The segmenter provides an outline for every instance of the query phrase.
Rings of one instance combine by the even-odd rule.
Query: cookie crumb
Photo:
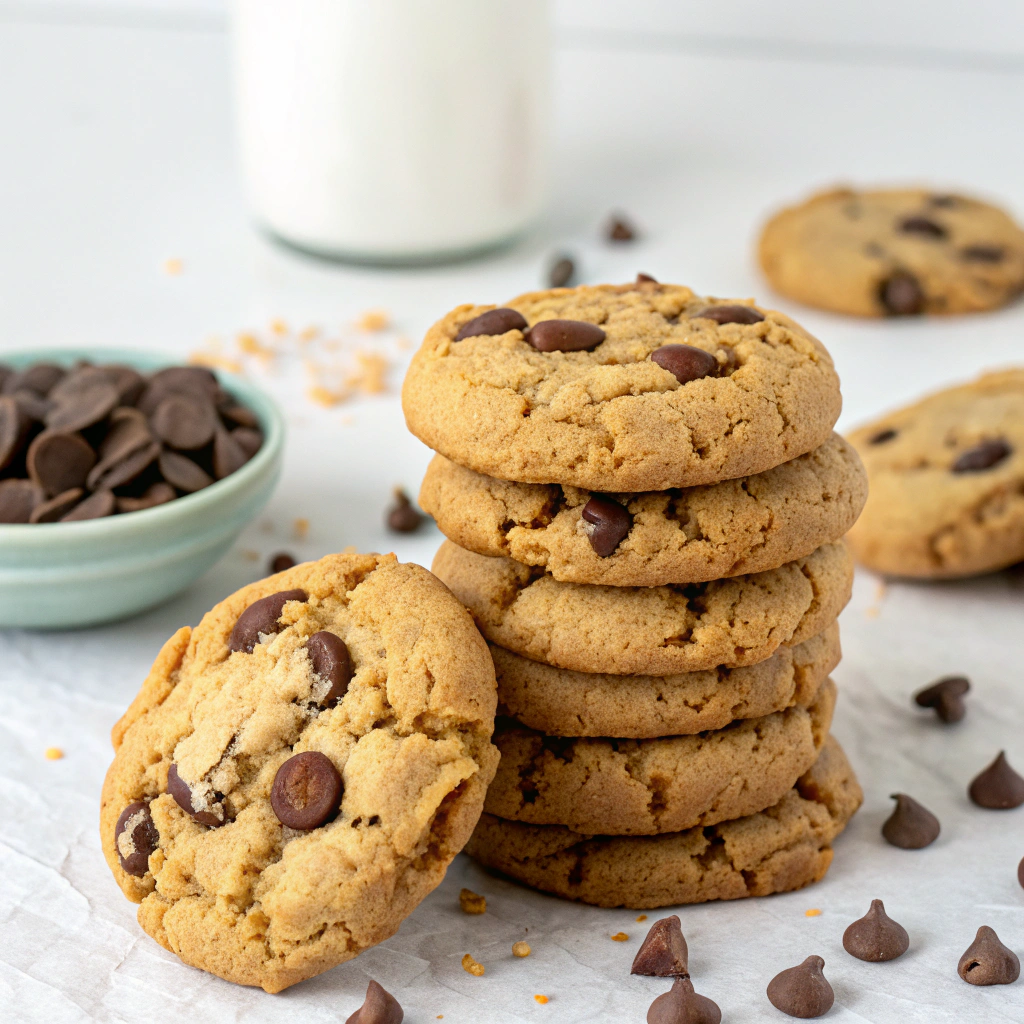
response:
[[[314,385],[307,389],[307,398],[316,404],[326,408],[332,407],[344,401],[347,397],[343,392],[334,391],[319,385]]]
[[[541,994],[535,994],[534,997],[535,1001],[540,1004],[545,1004],[549,1002],[549,998],[545,995]]]
[[[183,263],[181,259],[177,258],[169,258],[164,261],[163,266],[164,272],[169,275],[174,276],[181,274],[183,267]]]
[[[622,942],[627,941],[629,937],[626,933],[622,932],[618,932],[610,936],[613,941]]]
[[[48,760],[58,760],[64,758],[64,753],[62,749],[57,747],[50,747],[45,750],[44,755]]]
[[[307,518],[299,517],[293,520],[293,532],[296,539],[300,540],[304,540],[308,537],[310,525]]]
[[[484,966],[475,960],[468,952],[462,959],[462,966],[465,971],[477,977],[483,976],[485,972]]]
[[[386,375],[389,365],[387,359],[378,353],[370,352],[357,352],[355,356],[359,368],[348,376],[346,383],[360,391],[366,394],[378,394],[386,391]]]
[[[466,914],[479,915],[486,912],[486,899],[484,896],[477,894],[466,888],[462,888],[459,895],[459,902],[461,910]]]
[[[310,325],[302,329],[298,335],[298,339],[302,342],[308,342],[318,337],[321,333],[320,328],[314,325]]]
[[[816,917],[822,915],[822,910],[817,908],[811,908],[805,911],[805,916],[810,918],[811,917]]]
[[[865,617],[871,619],[878,618],[880,614],[880,609],[876,604],[865,609]]]
[[[887,586],[885,581],[876,581],[875,594],[875,599],[880,602],[886,595],[887,591]]]
[[[288,324],[282,319],[276,318],[270,321],[269,329],[272,333],[279,336],[286,335],[289,331]]]
[[[640,914],[636,919],[637,922],[642,922],[647,920],[648,919],[648,915],[644,914]]]
[[[237,336],[236,343],[239,350],[244,353],[257,356],[263,359],[271,359],[273,355],[272,349],[264,345],[252,334],[243,332]]]
[[[388,313],[382,309],[372,309],[363,313],[356,321],[356,327],[360,330],[370,332],[377,332],[386,329],[390,324],[390,318]]]
[[[520,940],[512,944],[512,952],[515,957],[520,958],[524,958],[530,955],[532,951],[528,943]]]

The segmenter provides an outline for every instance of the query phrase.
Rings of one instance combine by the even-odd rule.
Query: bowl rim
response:
[[[78,522],[0,524],[0,544],[13,543],[33,545],[51,544],[60,540],[96,540],[116,534],[147,533],[164,523],[203,512],[242,491],[274,467],[283,449],[285,430],[284,418],[275,401],[265,392],[241,376],[218,368],[205,367],[213,372],[219,384],[257,414],[265,438],[258,452],[237,471],[205,488],[149,509]],[[187,360],[178,355],[156,350],[93,347],[85,348],[64,347],[0,352],[0,362],[16,367],[33,362],[48,361],[63,364],[85,359],[95,362],[119,363],[149,373],[162,367],[188,365]]]

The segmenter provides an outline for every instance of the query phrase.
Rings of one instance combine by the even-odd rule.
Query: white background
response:
[[[385,946],[280,997],[236,988],[184,967],[140,932],[101,859],[95,825],[100,781],[111,756],[106,736],[167,635],[261,572],[263,558],[282,548],[307,558],[352,545],[429,563],[439,534],[394,539],[380,520],[392,485],[415,490],[429,453],[405,432],[396,398],[407,351],[396,347],[460,301],[498,302],[538,285],[553,251],[573,252],[587,281],[628,280],[639,270],[721,295],[756,296],[794,313],[830,346],[844,381],[844,426],[985,367],[1023,360],[1024,305],[987,315],[937,321],[859,322],[795,307],[771,296],[750,257],[758,226],[773,207],[832,181],[922,181],[992,196],[1024,218],[1024,6],[1008,2],[943,3],[616,3],[565,0],[557,5],[555,172],[550,210],[536,232],[509,252],[456,268],[384,272],[323,264],[276,250],[250,231],[235,179],[222,8],[208,0],[3,3],[0,17],[0,351],[69,344],[152,347],[179,355],[282,318],[297,329],[311,324],[391,357],[390,393],[323,410],[303,398],[295,359],[252,374],[285,405],[291,429],[284,479],[265,515],[189,593],[128,623],[70,634],[0,633],[0,1020],[33,1021],[344,1020],[372,975],[400,997],[410,1022],[641,1021],[662,983],[627,976],[644,929],[631,914],[567,905],[488,876],[460,858],[444,884]],[[681,910],[696,987],[721,1003],[727,1021],[782,1020],[762,995],[774,972],[819,952],[837,989],[836,1021],[1024,1021],[1024,986],[974,990],[955,977],[956,961],[982,923],[1024,955],[1024,897],[1014,873],[1024,849],[1024,812],[982,812],[966,802],[965,785],[1002,747],[1024,769],[1020,623],[1023,594],[1008,576],[937,586],[893,584],[884,592],[864,573],[842,622],[846,658],[835,674],[842,695],[835,728],[864,782],[867,804],[836,848],[836,862],[823,885],[790,896]],[[841,951],[841,931],[878,895],[912,934],[911,953],[893,965],[862,965]],[[885,847],[877,833],[896,788],[913,793],[942,818],[944,834],[933,848],[914,854]],[[975,682],[967,721],[947,731],[910,709],[909,693],[947,671],[966,671]],[[598,229],[611,209],[626,210],[644,232],[635,246],[608,247]],[[371,307],[389,310],[394,331],[359,337],[350,324]],[[489,895],[488,915],[465,918],[454,906],[461,883]],[[528,929],[534,956],[513,961],[508,947]],[[481,980],[458,967],[465,951],[488,965]],[[295,541],[291,522],[309,518],[309,538]],[[51,744],[67,751],[62,762],[42,759]],[[180,276],[163,272],[167,259],[182,260]]]

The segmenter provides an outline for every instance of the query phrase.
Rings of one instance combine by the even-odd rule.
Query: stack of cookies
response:
[[[866,498],[866,478],[854,449],[832,430],[841,405],[838,379],[826,349],[788,317],[734,301],[707,299],[641,275],[633,285],[558,289],[524,295],[500,308],[461,306],[432,327],[411,365],[402,396],[408,427],[435,450],[419,500],[448,537],[433,562],[435,572],[469,609],[490,645],[498,677],[500,765],[467,852],[481,862],[542,890],[594,904],[643,908],[792,890],[822,877],[831,861],[831,844],[860,804],[861,793],[842,751],[828,735],[836,691],[828,675],[841,657],[836,619],[851,593],[852,565],[841,538],[857,518]]]

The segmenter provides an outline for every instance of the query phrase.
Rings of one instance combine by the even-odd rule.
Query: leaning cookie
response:
[[[870,491],[864,514],[848,535],[854,557],[870,568],[885,574],[923,578],[955,578],[1004,568],[1024,560],[1024,368],[987,374],[970,383],[941,391],[851,433],[850,440],[860,453],[869,475]]]
[[[487,640],[532,660],[579,672],[648,675],[664,675],[754,664],[768,658],[782,645],[796,645],[825,630],[838,616],[850,597],[853,575],[852,560],[842,542],[827,543],[809,555],[764,572],[685,586],[617,587],[557,582],[551,575],[509,559],[476,555],[446,540],[436,554],[432,570],[470,610]]]
[[[245,587],[211,610],[194,631],[182,629],[166,644],[135,701],[113,732],[116,754],[102,789],[101,836],[106,859],[124,893],[139,906],[142,929],[187,963],[229,980],[275,992],[347,960],[387,937],[438,882],[474,827],[498,758],[490,739],[496,700],[492,661],[469,616],[439,582],[419,566],[399,564],[393,555],[331,555]]]
[[[835,434],[825,444],[793,460],[758,475],[688,489],[630,494],[598,494],[572,487],[508,482],[480,474],[436,455],[430,463],[419,496],[420,507],[433,516],[446,536],[464,548],[489,556],[507,556],[524,564],[544,566],[556,580],[617,586],[651,586],[704,581],[776,568],[844,535],[859,515],[867,496],[867,480],[854,448]]]
[[[403,388],[403,407],[409,429],[426,444],[458,464],[500,479],[562,484],[608,492],[637,492],[698,485],[759,473],[804,454],[827,441],[841,406],[838,378],[825,347],[786,316],[743,302],[698,297],[685,287],[647,281],[631,285],[556,289],[522,295],[501,308],[461,305],[432,327],[411,363]]]
[[[765,227],[759,245],[760,264],[773,287],[783,295],[812,306],[860,316],[960,313],[993,309],[1008,303],[1024,289],[1024,232],[1005,212],[991,205],[959,195],[939,194],[920,189],[865,191],[838,189],[819,194],[774,216]]]
[[[480,863],[539,890],[602,907],[627,907],[638,909],[767,895],[799,889],[823,878],[833,860],[832,844],[862,803],[862,791],[839,744],[830,736],[815,763],[780,801],[765,811],[716,825],[657,836],[625,837],[580,834],[561,826],[540,826],[505,820],[485,812],[465,850]]]

